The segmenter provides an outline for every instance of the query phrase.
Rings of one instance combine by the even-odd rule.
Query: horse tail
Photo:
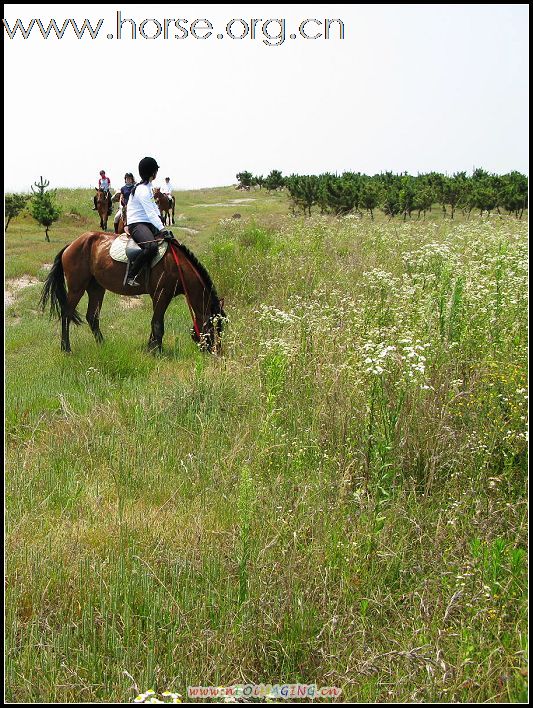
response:
[[[62,255],[68,246],[65,246],[56,256],[52,267],[45,281],[42,291],[39,304],[43,312],[50,301],[50,317],[57,316],[59,319],[67,309],[67,293],[65,283],[64,272],[62,262]],[[77,325],[81,324],[82,320],[76,309],[70,318],[71,322]]]

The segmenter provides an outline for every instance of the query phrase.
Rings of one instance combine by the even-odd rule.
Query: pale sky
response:
[[[126,171],[137,173],[138,161],[147,154],[156,158],[161,167],[158,182],[169,176],[175,189],[229,185],[241,169],[264,175],[277,168],[284,174],[357,171],[373,174],[384,170],[418,172],[435,170],[449,173],[481,167],[500,174],[515,169],[528,173],[528,5],[183,5],[179,4],[91,5],[5,4],[5,17],[11,30],[19,18],[26,28],[31,19],[40,19],[46,28],[53,17],[60,28],[69,17],[80,27],[86,17],[94,27],[103,19],[97,38],[77,38],[69,25],[63,38],[43,38],[36,24],[27,40],[18,33],[11,40],[4,29],[5,81],[5,191],[26,191],[43,174],[52,187],[94,187],[103,168],[118,188]],[[331,24],[331,38],[305,39],[298,34],[303,19],[342,19],[345,39],[339,39],[339,24]],[[180,19],[188,30],[195,19],[210,20],[213,35],[204,39],[174,37],[182,30],[164,20]],[[262,29],[267,19],[279,20],[266,26],[272,37],[280,33],[280,20],[285,20],[286,40],[278,46],[266,46]],[[139,34],[143,20],[156,20],[170,35],[146,39]],[[124,23],[122,40],[116,38],[117,13],[136,22],[138,37],[131,39],[131,23]],[[303,30],[310,36],[324,31],[323,24],[307,23]],[[225,30],[229,21],[241,19],[229,28],[233,34],[249,32],[243,39],[231,39]],[[157,22],[142,25],[148,38],[159,32]],[[209,28],[203,21],[195,26],[196,36],[207,35]],[[252,19],[260,19],[251,38]]]

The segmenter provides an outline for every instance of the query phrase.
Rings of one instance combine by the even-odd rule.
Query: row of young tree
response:
[[[33,194],[7,194],[5,198],[5,216],[7,220],[5,224],[5,231],[7,231],[10,221],[26,209],[37,222],[45,228],[45,238],[49,243],[50,239],[48,233],[50,226],[59,218],[61,211],[55,202],[55,191],[45,191],[49,184],[49,180],[43,180],[41,175],[39,183],[35,182],[36,191],[31,187]]]
[[[287,179],[282,176],[282,172],[278,170],[272,170],[267,177],[253,175],[250,171],[244,171],[237,174],[236,177],[239,183],[238,188],[247,189],[254,187],[264,188],[269,191],[273,191],[281,189],[285,186],[285,180]]]
[[[471,177],[464,172],[459,172],[449,176],[435,172],[413,176],[406,173],[398,174],[387,172],[369,176],[360,173],[348,172],[338,175],[328,173],[317,175],[292,175],[284,178],[279,170],[273,170],[266,178],[254,176],[249,171],[237,174],[240,188],[263,187],[270,191],[285,188],[290,196],[293,209],[310,215],[314,206],[320,207],[321,213],[344,215],[366,211],[373,219],[375,210],[379,208],[390,218],[400,215],[405,219],[413,214],[424,215],[437,205],[453,219],[457,208],[468,214],[475,209],[481,213],[504,210],[520,218],[527,207],[528,181],[526,176],[516,171],[501,175],[492,174],[482,169],[475,169]]]

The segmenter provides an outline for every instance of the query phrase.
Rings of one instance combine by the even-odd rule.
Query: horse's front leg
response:
[[[148,351],[153,354],[162,353],[162,341],[164,334],[164,316],[157,317],[154,315],[151,322],[151,332],[148,344]]]
[[[149,352],[154,354],[162,352],[162,342],[164,334],[164,316],[172,297],[173,293],[167,293],[164,289],[159,289],[152,295],[153,307],[153,316],[151,322],[151,332],[148,344],[148,348]]]

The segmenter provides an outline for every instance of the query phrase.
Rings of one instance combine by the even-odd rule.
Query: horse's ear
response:
[[[98,188],[94,188],[96,189],[94,190],[98,192],[99,191]]]

